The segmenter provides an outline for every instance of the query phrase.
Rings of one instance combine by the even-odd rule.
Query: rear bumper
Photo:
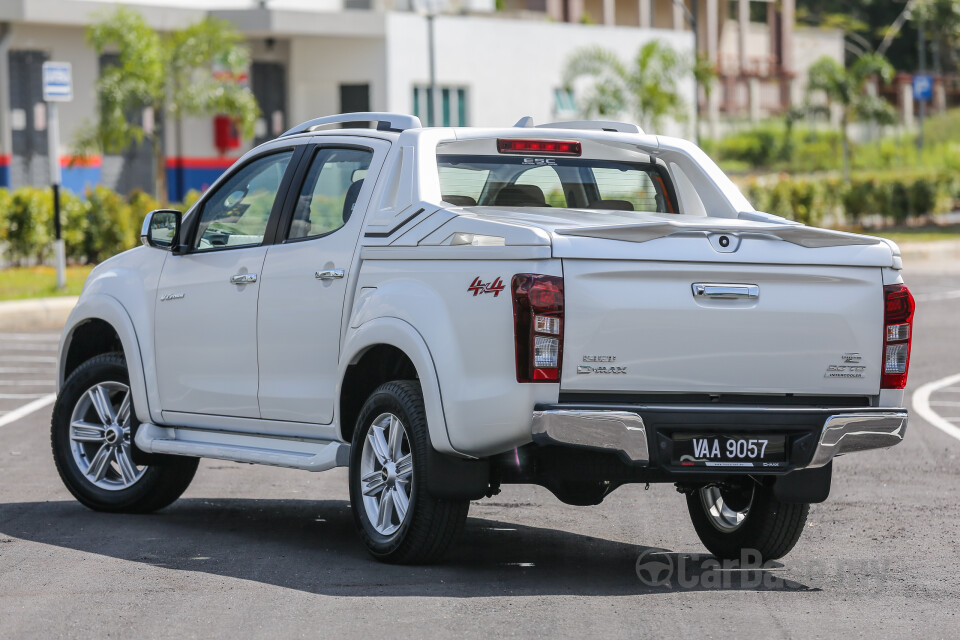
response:
[[[789,450],[788,465],[773,471],[758,469],[747,471],[740,469],[739,473],[784,473],[795,469],[823,467],[837,455],[893,446],[903,440],[908,422],[908,410],[900,408],[862,408],[758,407],[703,405],[561,405],[539,405],[533,414],[532,437],[536,443],[583,448],[616,453],[627,462],[637,467],[653,467],[683,473],[683,468],[672,467],[672,435],[679,432],[712,431],[781,433],[788,436]],[[730,468],[716,473],[731,473]]]

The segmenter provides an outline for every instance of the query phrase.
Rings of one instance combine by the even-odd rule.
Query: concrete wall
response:
[[[559,23],[452,17],[441,17],[436,20],[436,64],[438,85],[459,86],[468,88],[470,126],[509,126],[528,114],[540,123],[554,120],[554,90],[562,85],[562,74],[569,56],[582,46],[600,45],[617,52],[625,63],[632,59],[638,48],[650,40],[659,39],[692,56],[693,35],[687,32],[600,26],[588,26]],[[385,108],[392,111],[412,112],[412,86],[428,84],[427,22],[418,16],[407,14],[387,14],[386,60],[388,83]],[[693,77],[680,82],[684,99],[692,113]],[[662,133],[690,136],[691,125],[672,123]]]
[[[387,78],[386,47],[382,38],[317,37],[293,37],[290,42],[290,67],[288,71],[290,100],[289,104],[291,124],[339,112],[339,85],[344,84],[370,84],[370,101],[372,110],[384,109],[387,103]]]

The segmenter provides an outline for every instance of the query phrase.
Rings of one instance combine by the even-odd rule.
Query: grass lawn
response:
[[[13,267],[0,270],[0,301],[57,296],[74,296],[79,294],[88,275],[93,266],[68,266],[66,276],[66,287],[63,291],[56,288],[56,268],[43,266],[33,267]]]

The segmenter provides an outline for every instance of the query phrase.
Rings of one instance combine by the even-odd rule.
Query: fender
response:
[[[391,345],[401,350],[409,357],[416,369],[420,379],[431,441],[434,448],[439,452],[461,456],[451,445],[446,424],[438,376],[432,355],[422,335],[409,323],[393,317],[382,317],[367,321],[351,331],[344,344],[340,363],[336,393],[339,398],[347,367],[356,363],[369,348],[379,344]],[[339,424],[339,401],[336,407],[336,417],[339,435],[342,441],[342,431]]]
[[[153,422],[152,415],[154,409],[159,419],[159,399],[156,395],[155,386],[149,388],[155,389],[148,394],[144,371],[143,359],[138,338],[132,321],[127,311],[117,299],[109,295],[103,293],[83,296],[68,318],[60,343],[57,368],[57,394],[64,384],[64,368],[66,364],[66,355],[69,351],[75,329],[85,321],[93,319],[103,320],[112,326],[120,338],[127,364],[136,415],[141,422]]]

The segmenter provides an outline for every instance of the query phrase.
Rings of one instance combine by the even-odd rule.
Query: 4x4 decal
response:
[[[493,293],[494,297],[498,297],[499,293],[503,291],[505,287],[500,277],[498,277],[490,283],[484,283],[479,277],[475,277],[468,289],[468,291],[473,293],[474,297],[480,294]]]

